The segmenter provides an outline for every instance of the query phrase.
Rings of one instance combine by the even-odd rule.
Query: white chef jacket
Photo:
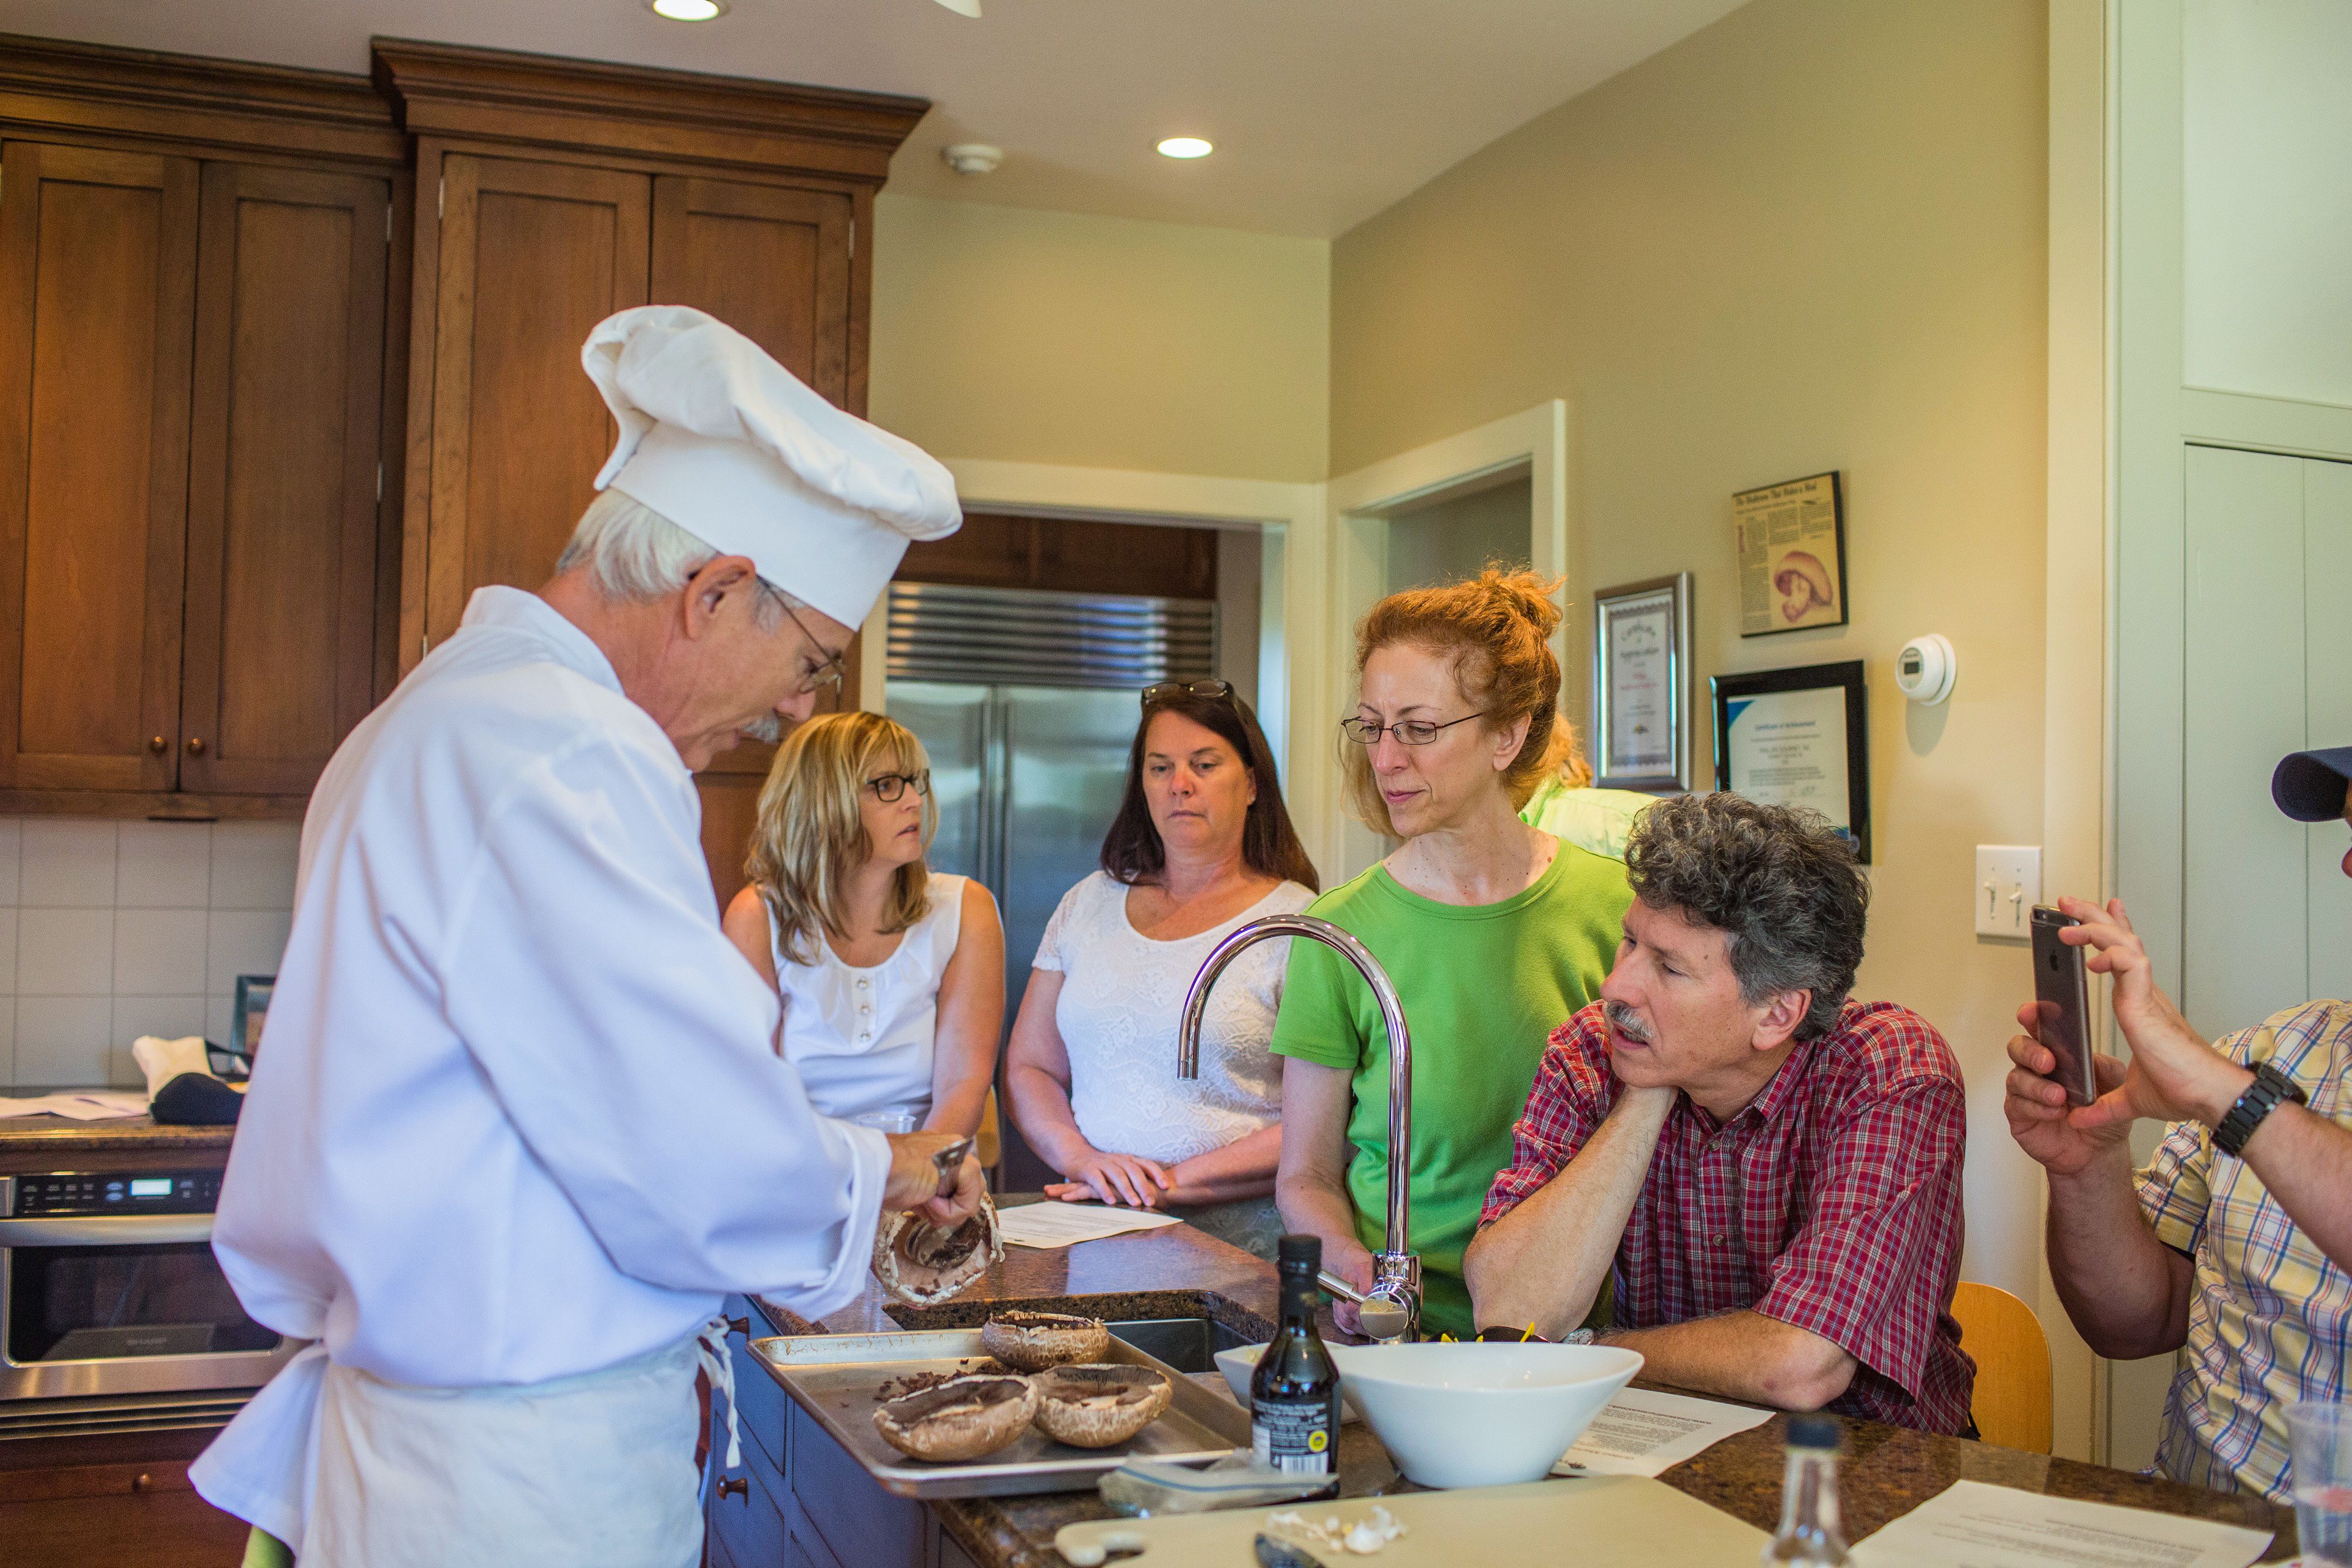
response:
[[[794,1070],[773,1052],[778,999],[723,935],[699,841],[698,796],[676,747],[627,696],[600,649],[535,594],[495,586],[475,593],[462,627],[356,728],[329,764],[306,817],[292,928],[214,1225],[214,1250],[248,1313],[284,1335],[320,1340],[332,1361],[401,1383],[446,1387],[533,1384],[597,1370],[679,1342],[710,1318],[729,1291],[764,1293],[813,1318],[841,1306],[860,1289],[888,1168],[884,1137],[816,1114]],[[207,1500],[288,1541],[300,1541],[320,1371],[314,1355],[289,1369],[238,1416],[191,1472]]]

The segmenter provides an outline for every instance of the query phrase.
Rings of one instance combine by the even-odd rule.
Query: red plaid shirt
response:
[[[1948,1312],[1960,1261],[1966,1107],[1962,1078],[1945,1041],[1922,1018],[1894,1004],[1847,1001],[1832,1033],[1798,1045],[1758,1097],[1726,1124],[1682,1096],[1669,1114],[1618,1249],[1613,1279],[1615,1326],[1640,1330],[1745,1309],[1806,1329],[1841,1346],[1860,1363],[1852,1384],[1829,1408],[1852,1416],[1952,1435],[1967,1429],[1975,1369]],[[1554,1031],[1515,1135],[1513,1164],[1497,1176],[1480,1219],[1489,1224],[1540,1188],[1576,1155],[1622,1092],[1609,1064],[1601,1008],[1592,1004]]]

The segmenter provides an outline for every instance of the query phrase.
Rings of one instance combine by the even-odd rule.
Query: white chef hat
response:
[[[619,424],[619,440],[594,484],[617,488],[722,553],[747,556],[763,579],[846,626],[860,625],[880,595],[911,539],[943,538],[961,525],[952,477],[941,465],[909,443],[833,406],[740,333],[698,308],[651,305],[619,312],[594,327],[583,347],[583,363]]]

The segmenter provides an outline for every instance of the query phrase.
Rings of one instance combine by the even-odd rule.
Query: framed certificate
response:
[[[1716,787],[1760,802],[1804,807],[1820,812],[1854,844],[1859,861],[1871,862],[1864,663],[1853,661],[1814,666],[1717,676],[1711,681],[1715,716]]]
[[[1691,579],[1687,572],[1601,591],[1594,595],[1593,762],[1597,787],[1657,792],[1685,791],[1690,787],[1689,706]]]
[[[1743,638],[1849,622],[1849,614],[1841,476],[1835,471],[1734,494],[1733,511],[1741,595],[1740,633]]]

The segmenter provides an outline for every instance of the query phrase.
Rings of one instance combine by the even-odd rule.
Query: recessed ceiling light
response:
[[[1171,159],[1189,160],[1208,156],[1214,149],[1209,141],[1194,137],[1172,137],[1160,141],[1157,145],[1157,152]]]
[[[727,0],[647,0],[649,8],[664,18],[684,22],[700,22],[711,20],[726,14],[729,8]]]

